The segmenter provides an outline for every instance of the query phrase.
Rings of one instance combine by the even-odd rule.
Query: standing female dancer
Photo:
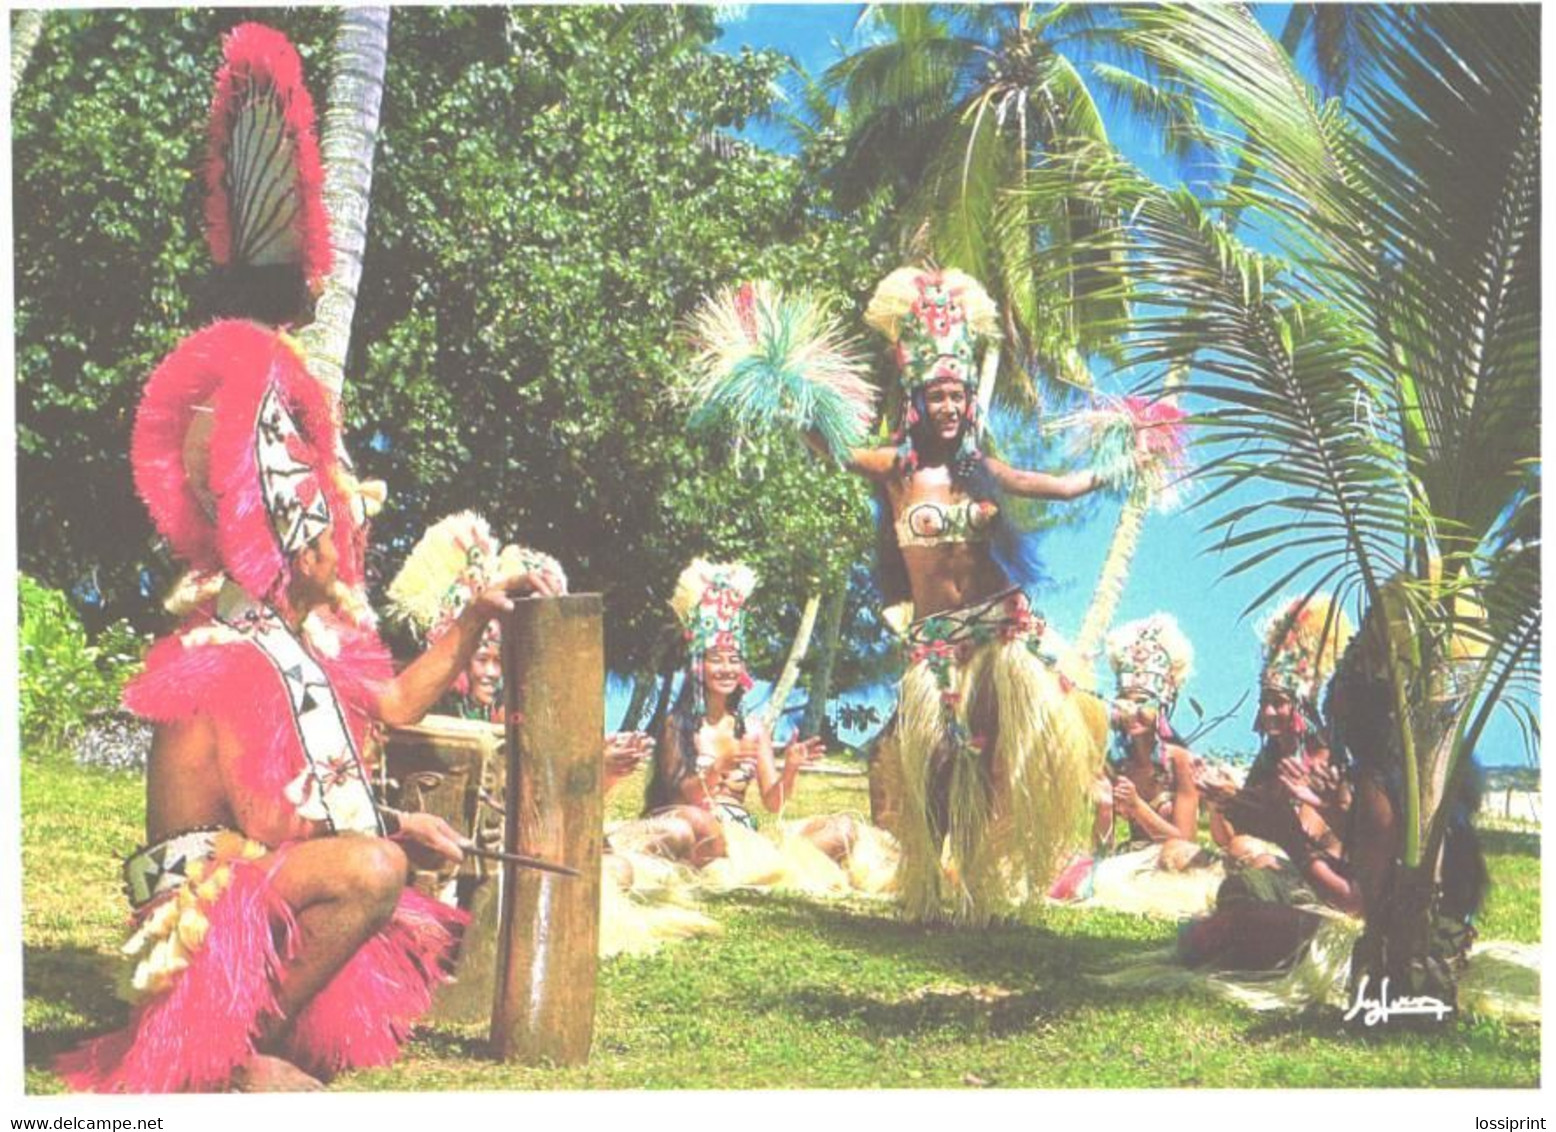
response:
[[[903,422],[893,445],[870,447],[864,441],[876,400],[863,364],[820,302],[805,294],[786,298],[765,284],[746,285],[712,297],[692,320],[698,354],[689,368],[683,395],[697,406],[692,422],[722,413],[739,426],[800,424],[813,447],[876,484],[881,524],[880,576],[891,624],[904,630],[910,665],[903,679],[894,738],[881,745],[881,780],[901,781],[903,797],[896,822],[903,853],[897,888],[907,918],[980,924],[1044,893],[1065,853],[1081,839],[1088,786],[1101,764],[1104,720],[1057,669],[1067,651],[1027,602],[1021,587],[1035,580],[1036,564],[1004,504],[1012,497],[1071,500],[1100,487],[1133,490],[1142,477],[1176,459],[1176,429],[1163,417],[1148,439],[1134,413],[1094,413],[1109,443],[1097,447],[1107,470],[1056,476],[1013,468],[978,447],[978,352],[997,335],[997,309],[978,283],[961,272],[903,267],[881,282],[864,317],[892,344],[903,393]]]
[[[903,426],[895,446],[855,448],[845,464],[877,485],[882,526],[880,581],[887,601],[910,599],[913,617],[904,634],[910,663],[902,681],[895,749],[904,796],[898,831],[904,849],[898,889],[907,918],[979,924],[1046,890],[1061,859],[1074,844],[1101,752],[1067,678],[1057,670],[1065,647],[1027,603],[1018,535],[1001,511],[1002,497],[1072,500],[1104,485],[1096,472],[1053,475],[1013,468],[978,448],[976,381],[978,350],[997,334],[997,309],[979,284],[961,272],[902,268],[880,283],[864,316],[893,346],[904,398]]]

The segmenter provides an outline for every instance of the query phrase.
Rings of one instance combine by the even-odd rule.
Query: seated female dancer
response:
[[[1129,849],[1153,847],[1156,867],[1176,872],[1206,860],[1197,842],[1199,798],[1195,762],[1169,723],[1170,713],[1192,666],[1192,648],[1170,615],[1159,614],[1119,628],[1109,639],[1109,658],[1116,675],[1118,694],[1113,706],[1112,723],[1121,753],[1108,772],[1109,788],[1099,809],[1099,826],[1106,822],[1110,829],[1119,816],[1129,824]]]
[[[722,846],[731,883],[795,883],[804,888],[838,889],[847,883],[832,865],[848,868],[848,858],[864,835],[856,821],[846,816],[815,818],[785,828],[798,838],[781,838],[783,852],[760,836],[745,801],[753,782],[766,811],[780,814],[795,792],[799,770],[824,754],[821,739],[795,740],[787,746],[779,769],[770,737],[760,723],[747,720],[739,704],[751,682],[743,661],[744,605],[756,581],[750,569],[740,564],[720,565],[698,560],[682,572],[672,604],[683,626],[688,646],[688,667],[676,705],[669,714],[658,748],[644,806],[651,822],[660,820],[667,807],[692,808],[714,815],[722,829]]]
[[[889,603],[910,597],[912,621],[905,632],[910,665],[902,680],[896,740],[882,745],[881,757],[896,757],[903,794],[897,831],[903,845],[898,891],[907,918],[981,924],[1047,888],[1074,838],[1102,752],[1076,696],[1055,666],[1065,650],[1019,588],[1027,579],[1019,534],[1000,509],[1002,495],[1070,501],[1103,485],[1095,472],[1054,475],[1013,468],[978,448],[976,390],[978,350],[997,336],[997,310],[981,286],[963,273],[902,268],[881,282],[864,317],[891,342],[904,394],[904,424],[897,446],[854,449],[845,464],[878,485],[883,527],[880,580]]]
[[[1108,637],[1108,655],[1118,683],[1111,717],[1119,754],[1095,785],[1098,804],[1094,829],[1096,861],[1082,859],[1067,869],[1049,893],[1055,899],[1089,897],[1101,905],[1123,911],[1185,916],[1204,912],[1210,906],[1222,875],[1213,855],[1196,843],[1200,797],[1196,762],[1169,723],[1170,713],[1192,667],[1192,648],[1171,616],[1159,613],[1121,627]],[[1129,841],[1116,847],[1117,819],[1127,822]],[[1176,874],[1170,883],[1161,875]]]
[[[1234,866],[1218,897],[1216,914],[1184,934],[1184,954],[1192,962],[1216,961],[1234,968],[1259,969],[1279,964],[1318,926],[1321,907],[1357,916],[1362,910],[1361,894],[1339,834],[1348,827],[1353,794],[1348,772],[1333,759],[1317,701],[1352,633],[1346,617],[1326,597],[1284,602],[1261,630],[1266,657],[1261,679],[1261,702],[1255,725],[1264,742],[1241,790],[1213,780],[1202,781],[1211,813],[1211,835],[1228,853]]]

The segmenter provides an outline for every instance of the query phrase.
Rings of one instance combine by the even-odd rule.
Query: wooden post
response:
[[[588,1060],[595,1009],[603,829],[602,760],[605,679],[601,598],[597,594],[565,597],[522,599],[503,620],[503,664],[507,717],[506,844],[509,851],[546,858],[580,870],[576,878],[505,866],[497,977],[490,1040],[497,1058],[531,1064],[576,1065]]]

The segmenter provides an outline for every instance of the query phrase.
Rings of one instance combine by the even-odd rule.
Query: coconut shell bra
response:
[[[894,524],[899,547],[929,547],[955,543],[979,543],[988,541],[998,509],[992,502],[966,499],[957,502],[917,501],[909,504],[897,518]]]

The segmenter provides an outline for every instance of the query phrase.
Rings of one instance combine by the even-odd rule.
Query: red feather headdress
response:
[[[226,35],[210,116],[206,214],[208,244],[218,266],[298,263],[314,288],[331,269],[331,248],[327,214],[322,197],[323,173],[315,127],[315,108],[303,81],[301,62],[293,45],[282,33],[256,23],[244,23]]]
[[[361,560],[351,506],[350,482],[339,462],[339,429],[332,400],[285,337],[253,322],[226,319],[187,337],[147,380],[132,436],[131,457],[137,489],[175,554],[198,570],[222,570],[258,599],[270,599],[290,582],[290,556],[328,527],[338,555],[340,579],[349,587],[361,583]]]

